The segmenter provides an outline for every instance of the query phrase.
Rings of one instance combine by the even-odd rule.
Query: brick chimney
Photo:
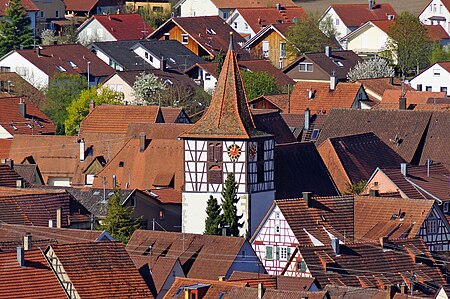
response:
[[[58,209],[57,207],[56,214],[56,226],[57,228],[61,228],[62,226],[62,209],[60,206]]]
[[[23,244],[24,250],[31,250],[32,248],[32,237],[31,233],[26,233],[24,237]]]
[[[95,104],[94,100],[90,100],[89,107],[89,113],[91,113],[95,108]]]
[[[304,113],[304,130],[308,130],[310,126],[310,110],[311,109],[307,108]]]
[[[142,131],[139,135],[139,144],[140,152],[144,152],[146,147],[146,134],[143,132]]]

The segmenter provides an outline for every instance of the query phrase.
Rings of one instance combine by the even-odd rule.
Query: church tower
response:
[[[256,129],[248,104],[231,36],[230,44],[209,108],[198,122],[180,136],[184,141],[184,163],[185,181],[182,204],[182,219],[183,231],[189,233],[204,233],[205,225],[207,201],[211,195],[218,199],[220,204],[222,188],[228,173],[234,173],[237,184],[239,201],[237,205],[238,215],[243,215],[244,226],[241,231],[241,235],[251,235],[257,227],[274,200],[275,193],[274,180],[274,148],[275,144],[273,136]]]

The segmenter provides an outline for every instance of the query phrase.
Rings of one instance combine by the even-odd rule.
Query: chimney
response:
[[[218,281],[225,281],[225,276],[219,276],[218,279]]]
[[[337,81],[335,71],[333,71],[331,76],[330,77],[330,91],[334,91],[336,87],[337,82],[335,81]]]
[[[390,76],[392,77],[389,77],[390,85],[393,86],[394,84],[394,76]]]
[[[79,148],[80,162],[83,162],[85,159],[85,143],[83,137],[81,140],[80,138],[79,144]]]
[[[38,45],[35,49],[35,51],[38,57],[42,56],[41,55],[41,47],[39,46]]]
[[[90,100],[89,107],[89,113],[90,113],[94,110],[95,106],[95,104],[94,100]]]
[[[20,267],[24,268],[25,266],[24,248],[23,246],[19,246],[18,248],[17,246],[17,260],[20,266]]]
[[[54,223],[53,219],[49,219],[48,226],[48,227],[53,228],[54,227]]]
[[[401,174],[406,177],[407,177],[407,163],[401,163],[400,166],[401,170]]]
[[[144,152],[145,150],[146,144],[145,146],[146,140],[146,134],[144,132],[140,132],[139,136],[139,140],[140,152]]]
[[[117,183],[116,175],[113,175],[112,178],[112,188],[116,188],[115,187]]]
[[[24,102],[22,97],[20,97],[19,105],[18,110],[19,108],[19,113],[24,117],[26,117],[26,106],[25,102]]]
[[[61,228],[62,226],[62,209],[60,206],[58,209],[57,207],[56,214],[56,226],[57,228]]]
[[[308,130],[310,126],[310,110],[308,107],[305,111],[304,116],[304,130]]]
[[[387,285],[386,288],[386,299],[393,299],[395,294],[394,287],[393,285]]]
[[[16,189],[21,189],[23,187],[23,183],[22,179],[17,179],[16,182]]]
[[[375,189],[370,189],[369,192],[369,196],[374,197],[379,197],[379,190]]]
[[[313,99],[313,91],[311,86],[309,90],[308,88],[308,99],[311,100]]]
[[[24,250],[31,250],[32,248],[32,237],[31,233],[26,233],[24,237],[23,244]]]
[[[406,98],[404,97],[400,97],[399,100],[399,109],[402,110],[406,110]]]
[[[325,54],[327,57],[331,57],[332,55],[332,48],[330,46],[326,46],[325,49]]]
[[[373,0],[369,0],[369,10],[371,10],[372,12],[373,6]]]
[[[5,159],[4,164],[8,165],[12,170],[14,167],[14,160],[12,159]]]
[[[160,68],[160,70],[165,71],[166,71],[167,67],[167,60],[163,58],[165,57],[161,57]]]
[[[276,9],[279,11],[281,11],[281,4],[279,3],[276,4]]]
[[[400,290],[401,294],[407,294],[407,287],[406,283],[403,282],[400,287]]]
[[[335,237],[332,237],[331,240],[331,244],[332,248],[336,255],[340,255],[340,248],[339,239]]]
[[[429,158],[426,160],[427,170],[427,176],[429,179],[430,175],[430,168],[431,160]]]
[[[265,290],[264,286],[262,282],[260,282],[259,284],[258,282],[258,286],[257,297],[258,299],[262,299],[264,295],[265,291]]]
[[[222,227],[222,236],[227,236],[227,227]]]
[[[308,208],[311,208],[312,206],[312,192],[303,192],[303,198],[305,201]]]
[[[389,238],[386,236],[382,237],[380,237],[380,245],[382,248],[386,248],[386,244],[388,243]]]

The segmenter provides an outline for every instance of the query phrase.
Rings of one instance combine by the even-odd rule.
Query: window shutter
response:
[[[271,246],[266,246],[266,258],[267,260],[271,260],[273,259],[272,248]]]
[[[279,260],[280,258],[280,248],[278,247],[276,247],[276,260]]]
[[[289,260],[291,256],[291,251],[290,247],[287,247],[287,259]]]
[[[208,161],[210,162],[214,162],[214,144],[210,143],[208,146]]]
[[[217,162],[222,162],[223,158],[222,144],[218,143],[217,145],[216,143],[215,152],[215,158]]]

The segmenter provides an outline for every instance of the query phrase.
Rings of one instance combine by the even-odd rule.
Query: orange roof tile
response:
[[[299,113],[303,114],[306,109],[309,108],[312,114],[319,113],[329,113],[332,108],[351,108],[357,97],[357,95],[362,86],[356,83],[338,83],[334,91],[330,91],[330,83],[322,82],[318,82],[298,81],[291,95],[291,113]],[[309,90],[312,89],[312,99],[309,99]]]
[[[295,6],[294,2],[290,0],[260,0],[256,1],[250,0],[212,0],[213,3],[219,8],[243,8],[256,7],[260,8],[275,7],[276,4],[280,4],[283,6]]]
[[[116,14],[112,15],[95,15],[90,18],[95,19],[117,40],[134,40],[143,39],[147,36],[154,31],[152,27],[144,21],[144,19],[138,14]],[[89,20],[84,23],[88,24]],[[79,30],[85,25],[83,24]]]
[[[182,138],[220,138],[247,139],[260,136],[266,136],[268,135],[257,130],[250,112],[245,91],[240,73],[235,51],[232,47],[228,51],[208,110],[197,123],[196,123],[186,132],[181,135]]]
[[[450,101],[446,100],[446,92],[435,92],[421,91],[407,90],[404,95],[406,99],[406,109],[411,110],[450,110]],[[384,91],[383,96],[381,102],[373,108],[380,109],[399,109],[399,99],[402,95],[402,90],[397,90],[388,89]]]

